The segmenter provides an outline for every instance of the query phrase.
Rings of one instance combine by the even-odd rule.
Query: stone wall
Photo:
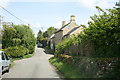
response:
[[[87,42],[82,43],[84,44],[75,45],[71,45],[68,49],[67,47],[64,54],[72,55],[83,56],[87,56],[85,57],[90,56],[90,54],[94,53],[95,50],[94,45],[93,43]]]
[[[82,78],[113,78],[120,79],[119,76],[120,76],[119,72],[120,74],[120,66],[118,66],[120,61],[120,59],[118,58],[89,58],[83,57],[85,58],[81,57],[70,57],[68,58],[62,58],[62,60],[66,63],[74,65],[79,72],[81,72]],[[116,72],[115,70],[116,68]]]

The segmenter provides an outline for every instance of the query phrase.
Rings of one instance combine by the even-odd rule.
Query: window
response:
[[[70,29],[70,25],[68,25],[68,31]]]
[[[0,61],[1,59],[2,57],[0,52],[0,54]]]
[[[2,60],[5,60],[5,57],[3,51],[2,54]]]
[[[9,61],[9,59],[6,53],[4,53],[7,61],[8,59]]]

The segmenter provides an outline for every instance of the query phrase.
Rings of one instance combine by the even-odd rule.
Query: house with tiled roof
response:
[[[72,37],[72,36],[76,36],[77,34],[83,30],[83,27],[77,26],[79,27],[76,27],[71,30],[67,33],[63,35],[62,39],[66,39]]]
[[[70,17],[70,21],[71,22],[67,23],[64,21],[62,21],[62,27],[53,33],[48,40],[49,40],[51,45],[51,50],[52,48],[52,47],[56,45],[62,41],[67,38],[69,38],[73,36],[75,36],[83,30],[83,27],[80,26],[76,24],[75,20],[75,16],[73,15],[71,16]]]

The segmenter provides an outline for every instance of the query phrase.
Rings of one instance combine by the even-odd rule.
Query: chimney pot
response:
[[[66,23],[66,21],[62,21],[62,28]]]
[[[73,15],[71,15],[71,21],[75,21],[75,16]]]

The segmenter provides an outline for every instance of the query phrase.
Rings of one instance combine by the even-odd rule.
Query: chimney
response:
[[[75,16],[73,15],[71,15],[71,21],[75,21]]]
[[[64,21],[62,21],[62,27],[67,23]]]

